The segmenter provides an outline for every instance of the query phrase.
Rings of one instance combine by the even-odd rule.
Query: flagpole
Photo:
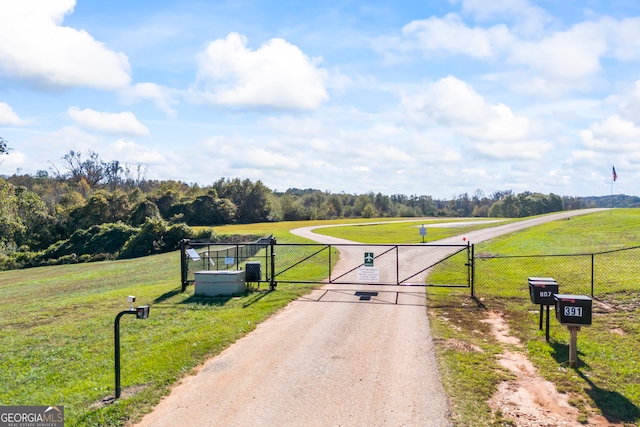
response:
[[[615,168],[615,166],[612,166],[612,177],[611,186],[610,205],[610,215],[612,215],[613,199],[613,185],[617,178],[617,174]]]

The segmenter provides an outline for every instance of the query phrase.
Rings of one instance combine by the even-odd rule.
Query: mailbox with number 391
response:
[[[556,316],[558,321],[563,325],[569,325],[582,326],[591,325],[592,321],[592,300],[589,296],[575,295],[571,295],[555,294],[556,310]]]

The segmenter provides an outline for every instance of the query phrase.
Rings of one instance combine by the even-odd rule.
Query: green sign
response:
[[[373,267],[374,265],[374,253],[370,252],[365,252],[364,255],[364,266],[367,267]]]

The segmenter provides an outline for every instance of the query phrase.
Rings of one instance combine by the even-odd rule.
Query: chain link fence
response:
[[[477,296],[520,297],[529,298],[527,277],[552,277],[558,282],[561,294],[589,295],[595,298],[604,299],[616,294],[637,293],[640,289],[640,275],[637,270],[640,265],[640,246],[590,254],[502,256],[487,254],[477,254],[474,261],[475,275],[475,292]]]

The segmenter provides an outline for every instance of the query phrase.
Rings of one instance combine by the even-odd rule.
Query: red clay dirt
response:
[[[557,391],[554,384],[541,377],[522,349],[522,344],[518,338],[509,335],[509,328],[501,313],[492,310],[484,322],[490,324],[494,337],[506,347],[499,357],[498,362],[515,375],[515,379],[503,382],[488,403],[494,412],[501,411],[502,417],[513,422],[516,427],[585,427],[578,420],[579,413],[577,409],[569,404],[569,397]],[[586,425],[595,427],[618,426],[623,424],[612,423],[601,416],[595,415],[590,417]]]

